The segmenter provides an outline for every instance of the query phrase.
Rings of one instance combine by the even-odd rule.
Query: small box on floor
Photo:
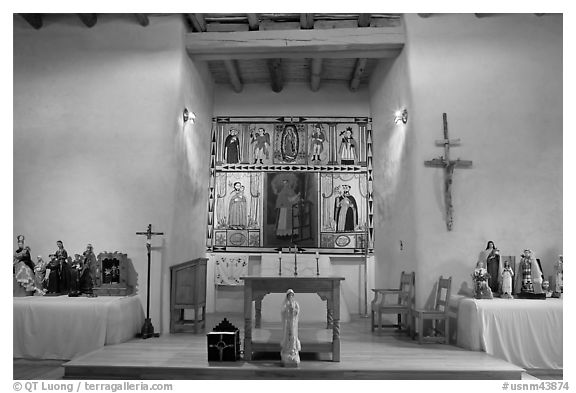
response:
[[[207,339],[208,361],[235,361],[240,359],[240,334],[239,329],[234,326],[226,318],[216,326],[213,330],[207,334]]]

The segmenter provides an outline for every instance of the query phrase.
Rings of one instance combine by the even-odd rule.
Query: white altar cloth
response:
[[[562,299],[549,298],[545,300],[513,299],[509,300],[500,298],[486,299],[460,298],[458,308],[457,345],[466,349],[482,351],[526,369],[563,369],[563,304]]]
[[[137,295],[128,297],[102,296],[93,298],[60,296],[40,296],[18,297],[13,299],[13,358],[48,359],[70,359],[107,345],[117,344],[133,338],[140,330],[144,321],[143,307],[139,297]]]

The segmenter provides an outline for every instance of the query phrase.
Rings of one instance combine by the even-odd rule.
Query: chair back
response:
[[[449,308],[449,304],[451,292],[451,283],[452,277],[444,278],[441,275],[438,282],[437,292],[435,302],[435,310],[443,312],[448,313]]]
[[[404,305],[413,308],[415,305],[415,273],[405,273],[404,270],[401,274],[400,287],[400,294],[398,298],[398,304]]]

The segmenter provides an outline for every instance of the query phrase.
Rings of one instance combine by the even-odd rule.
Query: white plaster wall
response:
[[[506,15],[478,19],[470,14],[440,14],[430,18],[421,18],[415,15],[406,15],[407,44],[405,51],[410,95],[404,96],[412,100],[407,131],[413,134],[411,147],[402,159],[406,167],[412,167],[412,186],[408,185],[400,193],[411,193],[414,199],[412,206],[415,221],[413,241],[416,245],[417,281],[417,303],[421,305],[426,302],[439,275],[451,275],[453,279],[453,293],[470,284],[470,274],[479,253],[489,239],[494,241],[504,255],[520,255],[523,249],[530,248],[541,258],[545,275],[552,275],[552,266],[558,254],[562,253],[562,144],[562,15]],[[461,146],[452,148],[451,157],[474,161],[472,169],[456,169],[453,186],[454,228],[448,233],[444,219],[442,170],[424,167],[424,161],[443,155],[443,148],[435,146],[434,141],[442,138],[442,112],[448,113],[448,126],[450,138],[461,138]],[[381,78],[381,86],[373,84],[372,107],[403,90],[388,86],[387,78]],[[392,201],[389,207],[392,211],[399,207],[399,202]]]
[[[208,168],[208,148],[212,111],[211,80],[205,66],[192,64],[185,55],[183,43],[184,27],[179,17],[154,17],[145,29],[130,18],[118,15],[100,18],[97,25],[89,30],[75,18],[65,18],[36,31],[18,17],[14,16],[14,234],[24,234],[33,254],[46,256],[55,250],[55,240],[61,239],[70,254],[82,252],[89,241],[93,244],[96,252],[117,250],[129,254],[138,276],[140,298],[146,308],[147,257],[144,237],[134,234],[152,224],[154,230],[166,232],[164,236],[153,238],[151,285],[151,315],[156,331],[168,332],[168,266],[203,255],[204,226],[192,226],[192,218],[198,215],[205,217],[205,199]],[[197,123],[184,129],[181,118],[184,104],[197,113]]]

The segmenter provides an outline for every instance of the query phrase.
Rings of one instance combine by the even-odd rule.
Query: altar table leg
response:
[[[259,298],[255,300],[255,328],[259,329],[260,327],[261,329],[262,309],[262,298]]]
[[[334,320],[333,323],[333,328],[332,357],[332,361],[335,362],[340,362],[340,321],[338,320]]]
[[[325,328],[329,329],[332,328],[333,322],[333,316],[334,304],[332,300],[333,299],[328,298],[327,301],[327,327]]]

